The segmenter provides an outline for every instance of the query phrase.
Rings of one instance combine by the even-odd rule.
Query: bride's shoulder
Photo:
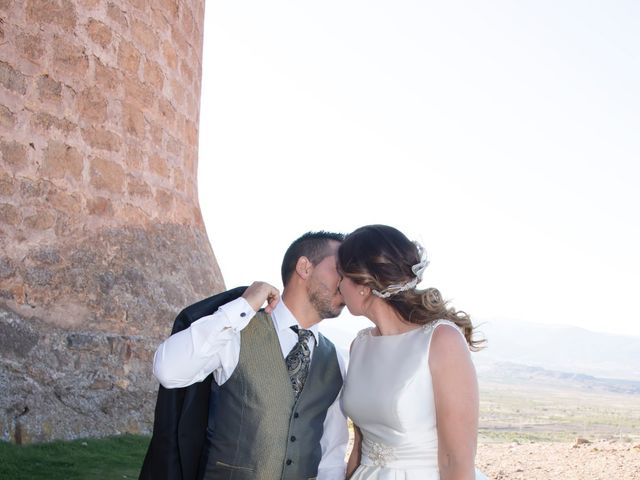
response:
[[[449,320],[443,319],[437,319],[439,320],[432,321],[422,326],[425,332],[431,332],[437,327],[441,325],[447,325],[452,327],[456,329],[456,330],[460,330],[460,328],[453,322]]]
[[[456,330],[460,335],[462,332],[458,326],[454,322],[447,320],[443,319],[439,319],[428,323],[422,326],[423,331],[428,337],[428,344],[431,344],[435,331],[441,326],[445,325],[451,327]]]
[[[351,355],[351,353],[356,345],[356,344],[360,344],[362,340],[366,337],[370,336],[370,331],[371,331],[373,327],[370,327],[359,330],[355,337],[352,341],[349,348],[349,352]]]
[[[356,336],[356,339],[360,339],[366,336],[370,336],[371,335],[371,331],[375,328],[373,327],[368,327],[359,331]]]

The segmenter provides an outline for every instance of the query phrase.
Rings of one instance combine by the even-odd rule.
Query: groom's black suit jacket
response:
[[[159,387],[156,406],[152,438],[140,474],[139,480],[196,480],[208,423],[212,382],[212,373],[202,381],[184,388],[167,389],[162,386]],[[171,335],[187,328],[195,321],[214,312],[221,306],[241,296],[247,287],[239,287],[210,297],[185,308],[175,319]]]

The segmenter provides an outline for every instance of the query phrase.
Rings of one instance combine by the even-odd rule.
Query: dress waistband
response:
[[[369,438],[363,438],[362,445],[361,465],[376,466],[387,468],[407,469],[420,468],[437,468],[437,443],[412,443],[396,446],[392,446],[375,441]]]

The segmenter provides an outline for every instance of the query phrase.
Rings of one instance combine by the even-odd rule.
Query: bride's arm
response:
[[[346,479],[349,479],[353,473],[357,468],[360,464],[361,456],[361,448],[362,436],[360,431],[358,427],[353,423],[354,435],[354,442],[352,451],[351,451],[347,465],[346,474]]]
[[[438,461],[441,480],[473,480],[475,476],[475,462],[479,409],[479,399],[476,373],[470,357],[469,349],[462,335],[453,326],[441,325],[434,330],[430,348],[429,363],[433,382],[438,438]]]

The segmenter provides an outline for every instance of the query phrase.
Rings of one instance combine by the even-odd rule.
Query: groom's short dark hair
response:
[[[296,266],[298,259],[303,256],[307,257],[314,266],[320,262],[329,254],[328,245],[330,241],[336,241],[341,243],[344,239],[345,235],[340,233],[324,231],[318,231],[316,232],[307,232],[293,242],[288,248],[284,256],[281,269],[281,273],[283,285],[286,286]]]

